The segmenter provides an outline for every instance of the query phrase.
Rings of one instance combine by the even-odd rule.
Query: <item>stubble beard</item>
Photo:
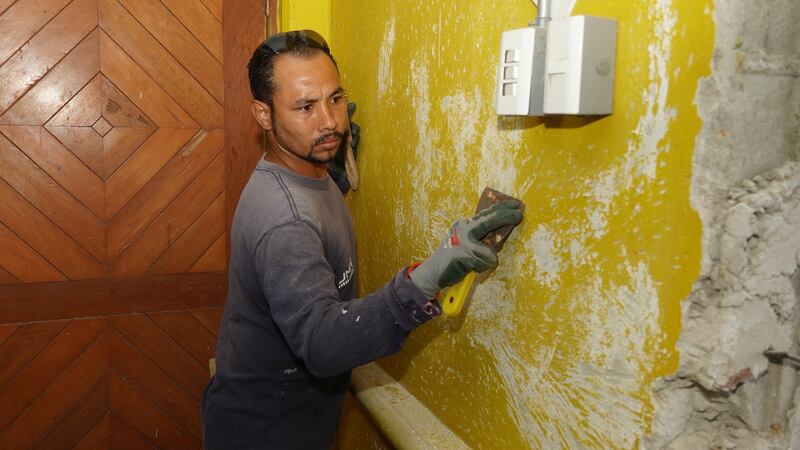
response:
[[[306,155],[297,152],[282,144],[278,135],[278,131],[277,127],[273,127],[273,135],[279,147],[305,161],[319,165],[327,164],[334,160],[336,156],[339,152],[345,151],[345,145],[347,145],[347,138],[350,132],[346,129],[341,133],[337,131],[333,131],[324,135],[317,139],[312,144]],[[327,153],[328,156],[325,159],[316,157],[313,152],[315,147],[321,144],[323,141],[332,136],[340,137],[340,144],[336,151]]]

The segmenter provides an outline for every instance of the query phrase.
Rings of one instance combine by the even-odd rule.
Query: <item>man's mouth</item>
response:
[[[341,139],[341,138],[335,136],[331,136],[323,140],[321,143],[322,144],[338,143]]]
[[[315,147],[319,146],[329,150],[333,149],[338,147],[344,138],[345,134],[334,131],[318,138],[314,143]]]

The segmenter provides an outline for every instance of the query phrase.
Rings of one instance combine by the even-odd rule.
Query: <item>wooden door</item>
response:
[[[238,0],[223,6],[222,0],[0,0],[0,403],[0,448],[113,448],[122,447],[199,448],[200,438],[198,399],[206,381],[225,292],[228,229],[238,195],[260,152],[257,126],[247,114],[249,99],[245,65],[251,51],[264,36],[264,1]]]
[[[3,302],[2,319],[44,319],[71,315],[76,307],[86,316],[104,307],[109,311],[127,312],[119,293],[140,286],[162,286],[149,294],[154,305],[181,287],[200,283],[204,292],[222,284],[225,261],[225,171],[221,9],[209,0],[210,9],[183,1],[101,0],[16,1],[7,6],[0,19],[0,155],[0,249],[0,282],[17,285],[15,289],[5,289],[17,299]],[[50,292],[76,296],[53,303],[51,294],[37,309],[42,316],[32,316],[21,300],[40,287],[25,285],[49,282]],[[80,306],[80,298],[98,291],[112,295]],[[164,277],[164,275],[204,273],[201,277]],[[212,296],[200,296],[196,304],[213,301]],[[68,281],[93,280],[82,285]]]

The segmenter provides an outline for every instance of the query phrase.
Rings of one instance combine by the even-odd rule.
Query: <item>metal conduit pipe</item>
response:
[[[551,19],[551,0],[539,0],[533,3],[537,6],[537,15],[533,24],[533,26],[546,28],[548,23]]]

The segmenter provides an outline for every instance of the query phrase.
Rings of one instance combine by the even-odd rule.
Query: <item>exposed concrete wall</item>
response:
[[[786,360],[768,360],[762,353],[768,349],[798,354],[798,298],[800,294],[800,144],[800,26],[800,3],[795,0],[728,0],[715,2],[716,41],[711,76],[700,82],[695,100],[704,125],[695,148],[691,201],[703,221],[703,253],[701,274],[684,306],[683,325],[678,347],[681,353],[678,374],[656,382],[654,401],[656,408],[652,433],[645,447],[680,449],[713,448],[800,448],[800,392],[797,366]]]

